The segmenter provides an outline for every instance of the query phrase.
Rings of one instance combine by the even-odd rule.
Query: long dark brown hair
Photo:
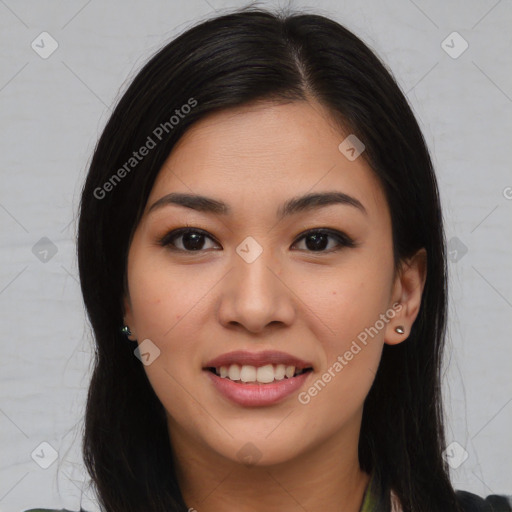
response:
[[[130,344],[121,333],[127,257],[130,242],[160,168],[178,140],[192,124],[214,112],[260,100],[284,102],[314,99],[326,107],[334,120],[365,143],[363,155],[381,182],[391,213],[395,263],[424,247],[428,251],[427,276],[420,311],[407,340],[395,346],[385,345],[375,381],[365,401],[359,444],[360,468],[375,473],[398,494],[405,512],[458,511],[442,451],[445,445],[440,384],[440,367],[445,335],[447,301],[445,243],[437,184],[427,146],[406,98],[383,63],[358,37],[333,20],[315,14],[272,12],[254,6],[211,18],[190,28],[161,49],[142,68],[119,101],[96,146],[81,197],[78,239],[78,260],[82,293],[95,338],[95,359],[86,408],[83,456],[103,509],[109,512],[166,512],[187,510],[177,482],[164,410]],[[167,122],[165,136],[134,166],[125,165],[156,128]],[[170,128],[169,118],[184,104],[194,105]]]

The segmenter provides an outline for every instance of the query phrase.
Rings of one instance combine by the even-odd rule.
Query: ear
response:
[[[133,316],[131,302],[129,297],[126,293],[123,297],[123,325],[128,326],[132,334],[126,337],[133,341],[137,340],[134,323],[134,318]]]
[[[413,324],[418,314],[421,305],[422,295],[426,279],[427,267],[427,253],[425,249],[421,248],[411,257],[402,262],[395,278],[392,295],[392,304],[399,303],[401,307],[397,306],[393,308],[396,313],[392,320],[387,324],[385,334],[385,343],[392,345],[400,343],[406,340],[410,333]],[[403,327],[404,333],[400,334],[395,329],[399,326]]]

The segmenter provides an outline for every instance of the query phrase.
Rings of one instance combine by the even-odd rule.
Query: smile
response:
[[[299,369],[292,365],[276,364],[278,365],[268,364],[258,367],[251,365],[246,365],[232,364],[228,366],[212,367],[207,369],[220,377],[234,382],[243,383],[248,383],[269,384],[274,382],[292,378],[312,370],[312,368],[305,368]]]
[[[307,379],[312,375],[312,371],[303,371],[295,376],[289,377],[285,377],[281,380],[275,380],[269,383],[234,381],[226,377],[222,378],[212,371],[204,371],[204,374],[208,377],[216,392],[233,404],[244,407],[259,407],[270,406],[283,401],[300,390],[304,386]]]
[[[282,401],[301,388],[313,372],[314,368],[312,363],[287,353],[273,350],[254,352],[242,350],[226,353],[210,360],[203,365],[203,373],[208,377],[216,392],[231,403],[246,407],[269,406]]]

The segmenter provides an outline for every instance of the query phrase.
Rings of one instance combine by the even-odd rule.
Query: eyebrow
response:
[[[291,215],[336,204],[348,205],[359,209],[362,213],[368,214],[362,203],[357,199],[347,194],[335,191],[330,192],[316,193],[312,193],[290,199],[281,205],[278,209],[276,215],[279,220]],[[177,205],[201,212],[209,213],[226,216],[232,213],[231,207],[225,203],[215,199],[200,195],[181,193],[171,193],[162,197],[152,204],[148,211],[148,214],[167,205]]]

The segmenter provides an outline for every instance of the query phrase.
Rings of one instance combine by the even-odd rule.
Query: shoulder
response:
[[[490,495],[485,498],[483,498],[475,494],[466,491],[458,490],[456,492],[458,502],[464,512],[512,512],[512,496],[502,495]]]

